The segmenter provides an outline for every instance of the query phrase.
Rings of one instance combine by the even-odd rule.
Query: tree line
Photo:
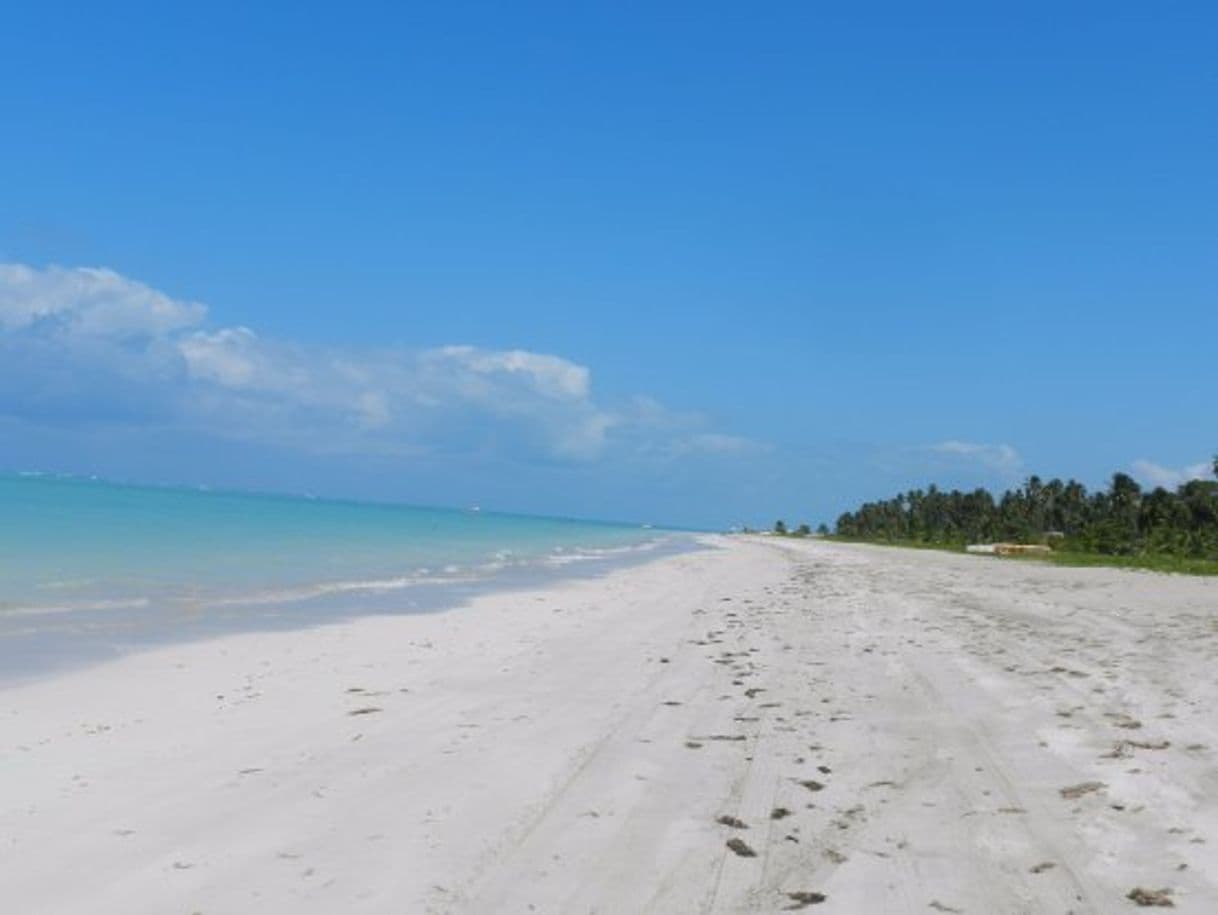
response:
[[[1050,544],[1063,550],[1119,556],[1156,555],[1218,560],[1218,482],[1201,480],[1187,481],[1173,491],[1160,487],[1146,491],[1128,474],[1115,473],[1106,490],[1090,492],[1078,481],[1043,480],[1033,475],[1019,488],[1006,491],[996,497],[982,487],[970,492],[940,490],[934,486],[910,491],[886,500],[867,503],[837,518],[836,535],[860,539],[947,545],[1001,541]],[[1218,477],[1218,456],[1214,457],[1214,472]]]

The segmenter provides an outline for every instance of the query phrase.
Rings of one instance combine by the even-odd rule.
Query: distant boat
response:
[[[477,513],[481,511],[481,507],[478,505],[473,505],[468,508],[469,512],[473,513]]]

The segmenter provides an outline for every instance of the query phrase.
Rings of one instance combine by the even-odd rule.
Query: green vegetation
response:
[[[1116,473],[1106,491],[1090,493],[1078,481],[1042,480],[1034,475],[1019,489],[1008,491],[996,498],[986,490],[943,492],[932,486],[883,501],[866,503],[853,512],[844,513],[836,522],[836,535],[842,538],[915,546],[959,549],[968,543],[992,542],[1045,543],[1053,548],[1051,561],[1072,565],[1114,565],[1198,574],[1218,574],[1218,482],[1197,480],[1185,483],[1172,492],[1160,487],[1146,492],[1127,474]],[[1218,477],[1217,456],[1213,464]]]
[[[773,534],[781,536],[802,537],[806,537],[811,535],[812,531],[809,525],[805,523],[800,524],[794,531],[789,530],[786,524],[783,520],[777,520],[772,530]]]
[[[1048,558],[1055,564],[1071,566],[1109,566],[1196,575],[1218,575],[1218,560],[1149,553],[1134,555],[1113,555],[1055,550]]]

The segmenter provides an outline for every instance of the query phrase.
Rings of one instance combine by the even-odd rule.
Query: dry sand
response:
[[[491,596],[444,615],[368,618],[296,633],[247,634],[153,651],[0,691],[0,909],[23,915],[82,913],[766,912],[927,913],[1123,912],[1159,899],[1196,914],[1218,911],[1218,581],[811,542],[732,539],[707,550],[552,588]]]

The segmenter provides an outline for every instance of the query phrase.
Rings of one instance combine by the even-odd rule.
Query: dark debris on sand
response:
[[[726,846],[739,857],[756,857],[757,853],[746,843],[742,840],[738,838],[733,838],[726,841]]]
[[[1107,787],[1104,783],[1096,781],[1090,781],[1059,789],[1060,796],[1064,799],[1071,800],[1080,798],[1087,794],[1102,790]]]
[[[1174,903],[1171,898],[1172,890],[1165,888],[1157,890],[1152,890],[1141,887],[1136,887],[1127,894],[1127,898],[1140,907],[1174,907]]]
[[[827,898],[825,894],[807,891],[786,892],[787,897],[792,900],[793,904],[786,907],[787,910],[797,910],[805,908],[809,906],[825,902]]]

